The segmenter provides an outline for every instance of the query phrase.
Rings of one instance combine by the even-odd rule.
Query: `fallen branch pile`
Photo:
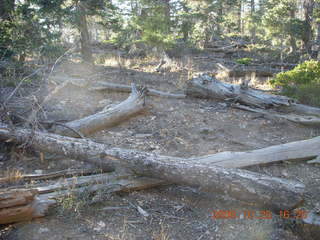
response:
[[[128,167],[135,173],[141,175],[151,177],[157,176],[165,181],[194,186],[198,186],[211,191],[218,191],[223,192],[237,199],[267,206],[273,209],[290,209],[295,207],[303,201],[304,184],[293,181],[271,177],[261,174],[251,172],[244,170],[227,168],[201,161],[188,160],[174,157],[162,156],[150,153],[133,150],[117,148],[109,148],[105,145],[93,142],[86,139],[78,139],[52,134],[39,132],[35,132],[25,129],[15,129],[13,132],[7,125],[0,125],[0,136],[4,138],[11,139],[18,142],[25,142],[32,136],[31,146],[42,151],[57,153],[76,159],[80,159],[97,164],[109,167],[113,167],[121,165]],[[315,143],[319,146],[319,138]]]
[[[147,188],[169,183],[187,184],[191,186],[200,187],[204,190],[221,192],[239,200],[264,206],[275,211],[287,209],[293,209],[301,205],[304,200],[305,185],[296,181],[273,177],[240,169],[251,166],[282,161],[314,159],[320,155],[320,137],[308,140],[290,143],[247,152],[226,152],[195,158],[186,159],[155,154],[131,149],[113,148],[84,138],[84,136],[109,127],[140,112],[145,106],[145,94],[170,98],[199,97],[231,101],[233,105],[239,106],[246,110],[267,114],[266,109],[275,109],[282,112],[275,116],[293,120],[293,117],[289,118],[285,111],[295,111],[313,116],[313,124],[320,116],[319,109],[295,103],[291,98],[273,95],[249,88],[247,84],[238,85],[223,83],[207,75],[201,75],[194,78],[188,83],[186,95],[166,93],[155,90],[137,89],[126,85],[101,83],[91,90],[112,90],[128,92],[133,89],[128,99],[117,105],[85,118],[66,123],[64,127],[52,129],[55,133],[50,133],[21,128],[14,128],[6,124],[0,123],[0,139],[23,143],[27,142],[29,146],[41,151],[63,155],[69,158],[78,159],[101,166],[105,169],[112,170],[118,168],[131,170],[131,174],[121,175],[113,173],[79,177],[76,184],[70,178],[66,182],[36,188],[32,190],[15,190],[0,192],[0,216],[3,223],[13,222],[30,219],[44,215],[45,210],[55,202],[52,198],[63,195],[68,194],[70,186],[75,187],[77,192],[88,190],[86,185],[91,184],[89,191],[94,192],[101,189],[108,189],[112,192]],[[84,139],[72,138],[80,136]],[[155,175],[159,179],[154,179]]]

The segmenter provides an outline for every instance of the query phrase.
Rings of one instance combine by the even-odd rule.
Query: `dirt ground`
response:
[[[0,238],[13,240],[60,239],[82,239],[177,240],[181,239],[199,240],[220,239],[224,240],[243,239],[255,240],[278,239],[320,239],[307,231],[303,232],[294,220],[284,220],[274,213],[271,219],[212,219],[212,213],[216,210],[233,210],[240,214],[247,210],[257,213],[263,209],[237,201],[221,194],[203,192],[199,189],[183,186],[169,185],[138,192],[110,194],[97,203],[81,208],[64,208],[62,204],[52,209],[47,217],[29,222],[2,227]],[[136,149],[171,156],[188,157],[204,155],[225,151],[246,151],[289,142],[311,138],[320,135],[320,129],[305,127],[285,121],[268,120],[257,114],[231,108],[224,102],[201,99],[170,99],[147,97],[148,110],[143,113],[110,129],[99,132],[91,138],[111,146]],[[166,65],[164,71],[156,72],[154,70],[158,62],[151,59],[143,61],[128,60],[120,62],[113,59],[106,59],[104,63],[89,69],[80,64],[63,64],[53,73],[60,76],[87,77],[93,84],[96,80],[128,84],[132,82],[152,88],[172,92],[182,92],[189,75],[195,72],[212,72],[216,70],[214,61],[199,59],[199,55],[192,55]],[[128,94],[97,92],[88,91],[80,86],[69,85],[57,93],[48,103],[45,108],[48,119],[72,120],[94,113],[109,104],[115,104],[127,98]],[[250,170],[277,177],[292,179],[303,182],[307,188],[305,208],[308,212],[320,206],[320,165],[303,162],[286,162],[268,166],[247,168]],[[5,153],[0,153],[0,161],[2,173],[8,169],[17,169],[25,173],[33,173],[36,169],[45,172],[70,168],[85,168],[87,164],[72,160],[58,158],[48,154],[43,162],[35,152],[22,158],[17,156],[5,157]],[[265,79],[253,79],[255,87],[266,88]],[[131,204],[140,206],[150,215],[144,218]],[[53,89],[55,85],[51,83],[47,90]],[[240,79],[224,79],[228,81],[236,81]]]

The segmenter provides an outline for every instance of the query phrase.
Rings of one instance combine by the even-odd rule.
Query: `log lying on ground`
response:
[[[95,91],[105,91],[124,92],[130,92],[131,90],[130,86],[122,84],[109,83],[105,82],[99,82],[95,83],[95,86],[91,87],[90,90]],[[170,93],[148,88],[147,95],[161,97],[168,98],[172,98],[181,99],[186,97],[185,94],[176,94]]]
[[[131,91],[129,98],[117,105],[92,115],[88,116],[84,118],[69,122],[63,125],[67,127],[57,125],[57,126],[54,130],[55,133],[68,136],[75,137],[79,137],[79,133],[85,135],[85,136],[109,127],[113,126],[126,119],[130,117],[135,115],[140,112],[145,108],[145,100],[146,88],[142,88],[138,90],[136,88],[133,84],[129,91]]]
[[[117,192],[126,192],[146,189],[165,184],[165,182],[161,180],[144,177],[133,177],[135,176],[116,173],[110,173],[108,174],[98,174],[96,175],[65,179],[62,181],[40,187],[34,186],[30,189],[24,189],[2,190],[0,193],[0,224],[6,224],[16,222],[31,220],[35,218],[46,216],[45,215],[49,207],[56,204],[56,199],[60,197],[66,196],[72,193],[76,194],[81,193],[91,194],[100,190],[108,193]]]
[[[300,183],[283,179],[271,177],[261,174],[239,169],[230,169],[203,162],[197,162],[180,158],[156,155],[157,154],[118,148],[108,148],[105,144],[100,144],[84,139],[78,139],[40,132],[34,132],[24,129],[20,129],[10,130],[6,125],[0,124],[0,136],[4,138],[11,139],[18,142],[26,142],[32,137],[30,145],[42,151],[52,152],[64,155],[71,158],[82,159],[86,161],[111,167],[119,164],[130,168],[133,172],[144,176],[155,177],[171,182],[194,186],[198,186],[211,191],[221,191],[237,199],[266,206],[274,210],[294,208],[303,201],[304,185]]]
[[[51,206],[54,202],[53,200],[45,199],[39,199],[37,196],[38,192],[34,189],[15,189],[13,190],[2,190],[0,193],[0,224],[4,224],[16,222],[25,221],[44,216],[49,206]]]
[[[320,155],[320,137],[315,137],[315,138],[278,145],[268,147],[251,151],[241,152],[233,152],[229,151],[201,157],[191,159],[192,161],[221,166],[223,167],[244,168],[256,165],[267,164],[285,161],[308,160],[313,159]]]
[[[316,127],[320,126],[320,117],[314,116],[315,115],[302,116],[295,114],[288,113],[286,114],[276,112],[272,111],[268,111],[258,108],[253,108],[246,106],[238,104],[231,104],[232,107],[244,110],[261,114],[265,117],[273,120],[284,119],[288,121],[300,124],[307,126]],[[297,103],[296,106],[298,106]]]
[[[200,74],[189,81],[187,87],[186,92],[187,96],[205,98],[223,100],[231,100],[250,106],[262,108],[266,108],[284,106],[288,106],[295,101],[287,97],[274,95],[265,93],[261,91],[250,88],[245,84],[241,84],[241,85],[225,83],[218,80],[206,74]]]
[[[278,111],[276,115],[274,112],[275,117],[280,117],[296,123],[313,126],[319,125],[320,119],[320,108],[313,107],[296,103],[293,99],[283,96],[270,94],[265,92],[248,87],[248,83],[236,84],[231,84],[222,82],[213,77],[206,74],[200,74],[189,81],[186,91],[187,96],[222,100],[234,103],[239,103],[249,107],[248,109],[243,108],[243,110],[248,110],[265,114],[272,115],[272,114],[258,109],[271,109]],[[282,115],[276,116],[278,113]],[[302,115],[302,116],[295,115],[297,114]]]

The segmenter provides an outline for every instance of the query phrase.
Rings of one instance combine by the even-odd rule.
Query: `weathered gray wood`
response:
[[[201,161],[197,162],[180,158],[156,155],[156,154],[127,149],[115,148],[109,148],[103,144],[99,144],[85,139],[78,139],[40,132],[35,132],[25,129],[16,129],[12,132],[6,125],[0,124],[0,136],[20,142],[28,141],[31,136],[33,140],[30,145],[42,151],[58,153],[73,158],[79,158],[93,163],[111,166],[120,164],[128,167],[136,173],[144,176],[155,177],[171,182],[196,186],[213,191],[221,191],[237,199],[258,204],[262,204],[276,210],[293,208],[303,201],[304,184],[293,181],[271,177],[261,174],[239,169],[229,169]]]
[[[124,92],[130,92],[131,90],[130,86],[122,84],[118,84],[105,82],[99,82],[95,83],[95,86],[91,87],[90,90],[95,91],[105,91]],[[147,95],[161,97],[168,98],[172,98],[181,99],[186,97],[185,94],[176,94],[170,93],[148,88]]]
[[[51,184],[38,187],[32,185],[32,189],[23,189],[3,190],[0,194],[0,224],[5,224],[30,220],[36,218],[45,216],[49,207],[56,204],[56,199],[70,194],[71,193],[81,193],[85,191],[87,193],[93,193],[100,190],[108,193],[117,192],[127,192],[146,189],[166,184],[164,180],[153,179],[145,177],[136,177],[132,175],[115,173],[110,174],[101,174],[89,176],[85,176],[76,178],[69,178],[62,181]]]
[[[308,160],[313,159],[320,155],[320,137],[315,137],[315,138],[278,145],[268,147],[251,151],[241,152],[233,152],[229,151],[201,157],[190,159],[195,162],[200,162],[208,164],[212,164],[224,167],[239,168],[244,168],[256,165],[267,164],[285,161]]]
[[[134,85],[132,85],[131,95],[124,101],[117,105],[92,115],[90,115],[84,118],[72,121],[64,124],[68,127],[67,128],[57,125],[54,131],[55,133],[68,136],[75,137],[80,136],[76,133],[78,132],[84,135],[88,135],[97,132],[97,131],[111,127],[128,118],[135,115],[141,111],[145,108],[145,95],[146,89],[142,88],[138,91]]]
[[[189,81],[187,87],[186,92],[187,96],[205,98],[223,100],[232,100],[247,105],[255,107],[266,108],[284,106],[289,106],[294,100],[287,97],[274,95],[265,93],[261,91],[249,88],[244,85],[240,85],[225,83],[219,81],[213,77],[206,74],[200,74]]]
[[[2,202],[4,204],[0,210],[0,224],[6,224],[16,222],[25,221],[44,216],[47,210],[51,205],[55,203],[55,201],[47,199],[39,199],[37,196],[37,191],[34,189],[12,189],[14,190],[1,191],[0,195],[4,198]]]
[[[238,104],[231,104],[232,107],[252,112],[259,113],[266,117],[267,118],[275,120],[282,119],[288,120],[288,121],[307,126],[316,127],[320,126],[320,117],[319,117],[312,115],[307,115],[301,116],[296,114],[288,113],[280,113],[272,111],[268,111],[258,108],[253,108],[246,106]]]

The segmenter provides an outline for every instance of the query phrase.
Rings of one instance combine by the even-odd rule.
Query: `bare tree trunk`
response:
[[[89,33],[88,28],[86,13],[86,9],[84,1],[79,1],[77,4],[77,13],[78,17],[77,22],[78,28],[80,32],[81,52],[83,60],[90,63],[93,63],[93,59],[92,54],[90,42],[90,37]]]
[[[304,185],[300,183],[283,179],[271,177],[261,174],[239,169],[230,169],[206,163],[183,159],[174,157],[162,156],[150,153],[133,150],[116,148],[108,148],[106,145],[97,143],[84,139],[77,139],[23,129],[16,129],[12,130],[2,123],[0,126],[0,136],[7,139],[11,139],[18,142],[25,142],[32,138],[30,145],[43,151],[58,153],[73,158],[80,158],[87,161],[98,164],[103,164],[107,166],[121,165],[127,167],[140,175],[159,178],[171,182],[195,186],[199,186],[208,191],[218,191],[222,192],[240,200],[265,206],[276,211],[283,209],[291,209],[296,207],[303,202]]]
[[[237,17],[238,30],[241,35],[243,34],[242,23],[242,0],[237,0],[239,1],[238,5],[239,4],[238,6]]]
[[[251,30],[251,37],[253,40],[254,41],[256,37],[256,30],[254,18],[255,16],[255,0],[251,0],[250,3],[251,11],[250,16],[251,14],[251,25],[252,23]]]
[[[295,53],[297,50],[296,40],[292,35],[292,33],[289,37],[289,39],[291,47],[291,53]],[[295,17],[295,10],[297,9],[291,9],[290,12],[290,16],[293,20]]]
[[[312,51],[312,46],[311,42],[312,38],[312,16],[314,4],[314,0],[304,0],[303,5],[303,10],[305,26],[306,31],[303,37],[303,47],[306,52],[311,56],[312,54],[311,49]]]

